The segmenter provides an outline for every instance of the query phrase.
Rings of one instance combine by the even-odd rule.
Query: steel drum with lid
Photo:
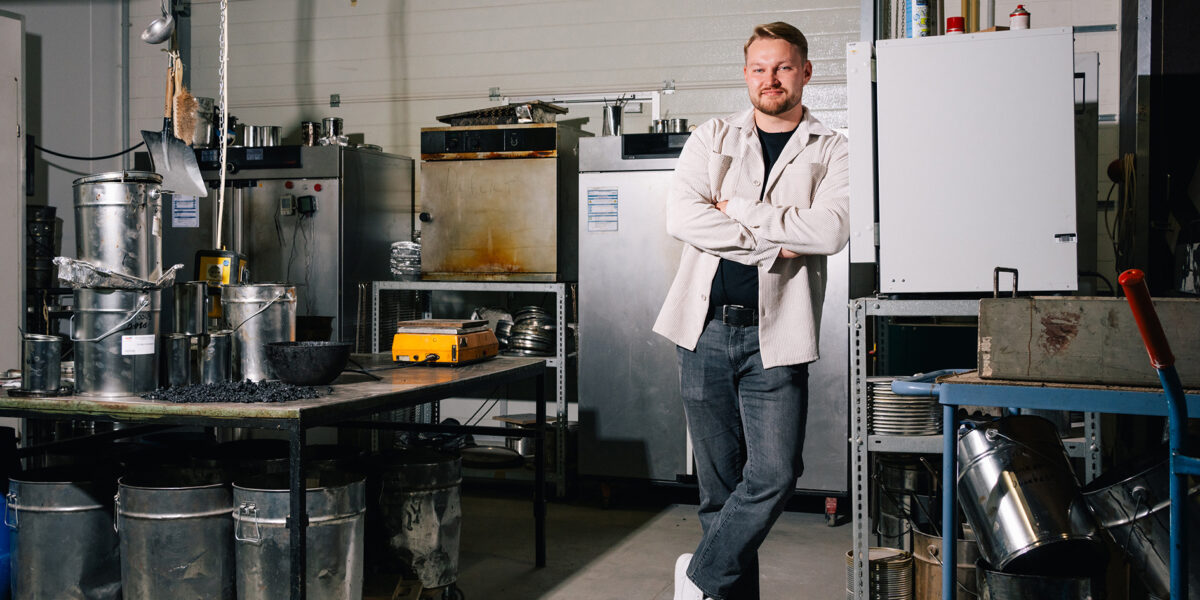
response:
[[[83,177],[73,181],[76,247],[79,259],[114,272],[151,281],[157,280],[162,275],[162,249],[161,245],[162,223],[161,176],[155,173],[140,171],[113,171]]]

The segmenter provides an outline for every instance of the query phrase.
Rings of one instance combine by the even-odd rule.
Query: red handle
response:
[[[1123,288],[1147,350],[1152,365],[1157,369],[1161,369],[1173,366],[1175,360],[1156,312],[1142,271],[1137,269],[1128,269],[1120,275],[1118,281]]]

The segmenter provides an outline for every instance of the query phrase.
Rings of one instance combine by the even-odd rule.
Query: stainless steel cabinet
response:
[[[691,474],[686,429],[679,392],[679,375],[674,344],[650,331],[678,266],[682,245],[665,231],[665,202],[676,159],[643,154],[623,147],[624,135],[580,140],[579,219],[579,336],[580,474],[601,477],[673,481],[681,474]],[[847,354],[848,250],[828,260],[828,280],[822,319],[820,359],[810,367],[810,392],[804,475],[797,480],[798,491],[836,496],[848,491],[849,458],[846,405],[848,394]]]

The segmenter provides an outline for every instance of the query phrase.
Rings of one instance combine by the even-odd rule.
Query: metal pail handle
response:
[[[18,498],[15,492],[10,491],[5,497],[6,503],[4,517],[3,516],[4,525],[15,530],[17,528],[19,516],[14,506],[18,502]],[[13,516],[11,522],[9,518],[10,511]]]
[[[283,299],[291,300],[295,299],[290,293],[285,291],[278,294],[257,311],[242,321],[230,330],[231,334],[236,331],[243,325],[268,309],[273,304]]]
[[[74,333],[74,326],[73,324],[74,314],[70,317],[69,322],[72,333],[71,341],[76,342],[92,343],[101,341],[116,332],[122,330],[138,316],[143,310],[149,306],[150,302],[149,298],[143,298],[138,304],[132,314],[120,323],[105,333],[93,339],[77,339],[73,337]]]
[[[243,502],[236,510],[236,517],[248,517],[248,519],[240,518],[235,518],[235,540],[257,544],[261,543],[262,539],[261,532],[258,525],[257,518],[257,508],[255,503],[247,502]],[[246,520],[250,520],[254,524],[252,537],[242,537],[241,532],[243,524]]]

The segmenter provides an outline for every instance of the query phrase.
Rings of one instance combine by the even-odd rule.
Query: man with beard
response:
[[[680,556],[675,569],[675,600],[756,600],[759,596],[757,551],[791,495],[800,472],[808,394],[808,364],[818,358],[818,330],[825,289],[827,256],[839,252],[848,241],[848,157],[845,139],[822,125],[802,103],[802,90],[813,74],[805,36],[791,24],[776,22],[756,27],[745,47],[744,75],[753,109],[703,123],[689,138],[679,159],[667,205],[667,233],[685,243],[680,266],[653,330],[677,344],[682,397],[693,446],[700,493],[699,517],[704,535],[694,553]]]

